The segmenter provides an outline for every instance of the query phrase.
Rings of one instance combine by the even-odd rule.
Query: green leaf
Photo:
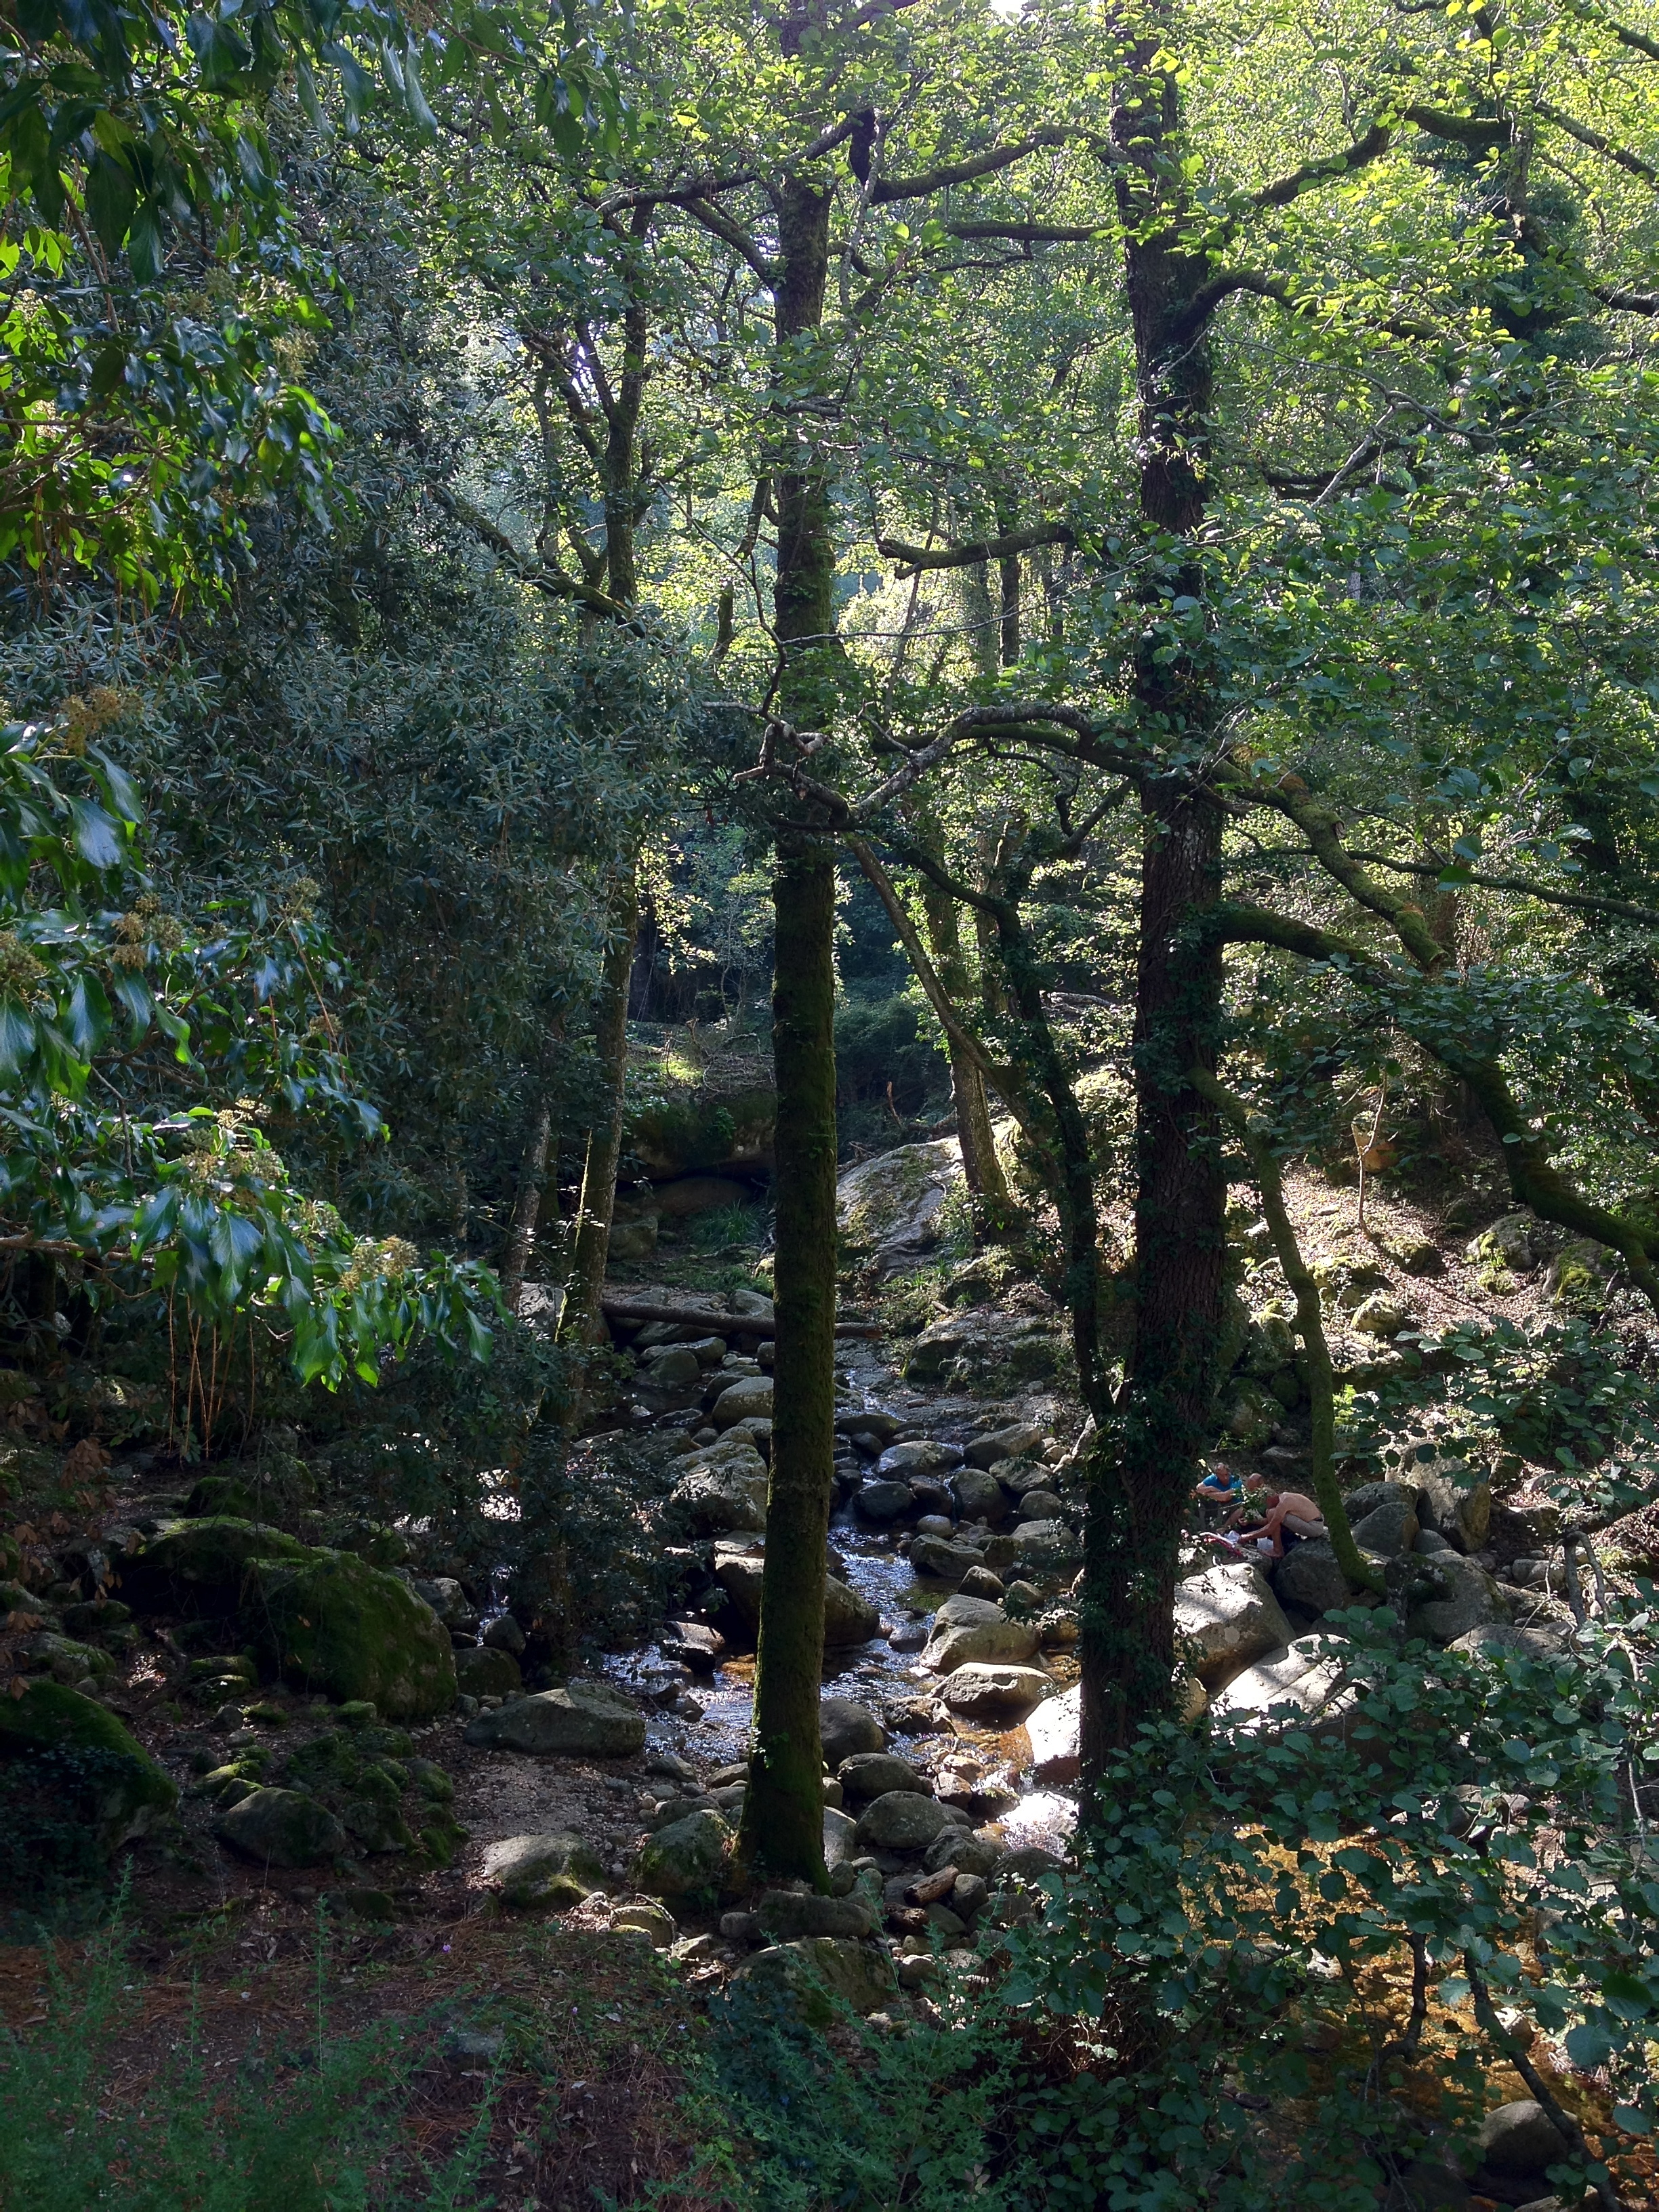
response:
[[[124,244],[138,195],[125,166],[101,150],[94,155],[88,173],[85,186],[85,205],[94,229],[106,252],[113,255]]]
[[[13,1000],[0,1001],[0,1077],[14,1077],[20,1074],[34,1055],[37,1036],[36,1024],[27,1011]]]

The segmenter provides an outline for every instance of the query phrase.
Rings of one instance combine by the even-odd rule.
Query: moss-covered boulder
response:
[[[633,1871],[634,1887],[642,1893],[661,1898],[686,1898],[716,1894],[721,1884],[734,1833],[716,1810],[700,1809],[658,1830],[641,1847]]]
[[[151,1828],[172,1811],[179,1797],[176,1785],[115,1716],[76,1691],[52,1680],[30,1682],[21,1698],[0,1697],[0,1824],[15,1846],[32,1836],[40,1850],[52,1849],[51,1836],[59,1825],[70,1843],[83,1839],[104,1853]]]
[[[257,1787],[225,1811],[215,1823],[215,1833],[240,1856],[268,1867],[299,1869],[326,1864],[343,1856],[348,1849],[347,1832],[319,1800],[301,1790]]]
[[[777,1096],[769,1084],[726,1084],[715,1079],[696,1088],[674,1091],[635,1109],[629,1117],[627,1141],[653,1182],[726,1167],[757,1171],[770,1168]]]
[[[485,1852],[483,1872],[485,1882],[499,1890],[504,1903],[521,1910],[577,1904],[605,1886],[604,1869],[591,1845],[572,1832],[555,1832],[518,1836],[490,1845]]]
[[[121,1599],[138,1611],[176,1613],[215,1619],[233,1614],[239,1609],[246,1567],[254,1559],[300,1561],[311,1556],[307,1547],[273,1527],[234,1516],[222,1516],[200,1519],[183,1519],[166,1523],[131,1557],[119,1565]]]
[[[291,1682],[341,1700],[368,1700],[388,1719],[428,1720],[452,1709],[457,1694],[455,1667],[449,1637],[433,1613],[403,1582],[350,1553],[295,1548],[300,1556],[252,1557],[245,1570],[242,1593],[243,1619],[268,1665]]]

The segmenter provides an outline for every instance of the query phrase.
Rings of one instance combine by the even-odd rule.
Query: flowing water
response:
[[[870,1531],[843,1505],[831,1519],[830,1544],[844,1563],[845,1579],[875,1607],[883,1626],[871,1643],[825,1652],[824,1694],[853,1698],[877,1712],[922,1699],[938,1680],[919,1665],[920,1653],[892,1650],[886,1634],[901,1622],[924,1620],[950,1592],[948,1585],[917,1578],[888,1534]],[[1076,1800],[1066,1792],[1036,1785],[1022,1766],[1029,1753],[1023,1729],[994,1732],[955,1723],[896,1738],[893,1748],[939,1778],[942,1796],[958,1790],[969,1808],[994,1823],[1011,1849],[1040,1844],[1056,1849],[1076,1822]],[[647,1725],[647,1748],[691,1758],[703,1770],[736,1762],[747,1754],[752,1705],[753,1655],[733,1654],[690,1687],[702,1716],[695,1721],[676,1711],[653,1711]],[[854,1403],[890,1412],[907,1425],[906,1431],[951,1438],[983,1411],[969,1401],[926,1398],[906,1389],[872,1348],[860,1344],[842,1361],[841,1375]],[[666,1669],[662,1655],[652,1647],[607,1659],[605,1671],[619,1686],[645,1696]]]

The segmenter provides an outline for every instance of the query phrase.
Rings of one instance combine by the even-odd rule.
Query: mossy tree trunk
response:
[[[775,884],[774,1054],[776,1085],[774,1423],[750,1765],[738,1850],[744,1862],[823,1884],[821,1695],[828,1519],[833,1488],[836,1149],[834,996],[834,843],[810,825],[779,831]],[[834,706],[834,548],[830,484],[799,412],[788,405],[823,313],[833,185],[792,176],[777,192],[781,270],[775,295],[781,459],[774,479],[779,527],[774,625],[786,661],[780,703],[797,726],[826,723]]]
[[[1215,951],[1188,951],[1190,927],[1219,897],[1222,813],[1194,789],[1216,717],[1206,649],[1176,609],[1204,603],[1198,568],[1177,563],[1152,592],[1134,680],[1138,731],[1146,755],[1167,760],[1172,772],[1142,782],[1143,861],[1134,1040],[1137,1115],[1135,1336],[1119,1416],[1102,1434],[1092,1458],[1081,1624],[1084,1770],[1096,1774],[1143,1721],[1169,1709],[1175,1656],[1173,1606],[1180,1534],[1212,1419],[1224,1287],[1225,1189],[1214,1111],[1191,1085],[1189,1070],[1214,1068],[1221,1006],[1222,962]],[[1194,310],[1208,264],[1182,249],[1167,180],[1179,174],[1180,94],[1155,26],[1133,50],[1112,129],[1127,159],[1116,175],[1125,237],[1125,290],[1135,340],[1141,431],[1140,517],[1150,535],[1166,544],[1194,544],[1206,520],[1212,380],[1206,315]]]

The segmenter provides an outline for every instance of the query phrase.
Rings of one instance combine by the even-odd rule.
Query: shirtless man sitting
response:
[[[1234,1550],[1248,1548],[1268,1552],[1274,1559],[1282,1558],[1288,1544],[1325,1536],[1328,1533],[1316,1502],[1300,1492],[1269,1491],[1265,1497],[1265,1516],[1257,1527],[1240,1528],[1236,1535],[1218,1535],[1212,1538]]]

